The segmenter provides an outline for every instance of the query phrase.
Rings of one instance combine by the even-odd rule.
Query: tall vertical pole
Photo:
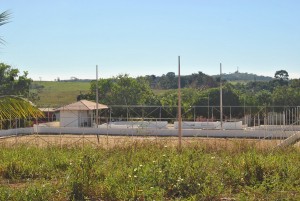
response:
[[[182,138],[182,129],[181,125],[182,121],[181,116],[181,91],[180,74],[180,56],[178,56],[178,138],[179,142],[178,146],[179,150],[181,150]]]
[[[232,118],[231,111],[231,105],[230,107],[230,123]]]
[[[297,125],[299,125],[299,106],[297,106]]]
[[[223,108],[222,93],[222,65],[220,62],[220,117],[221,129],[223,129]]]
[[[98,89],[98,65],[96,65],[96,125],[98,129],[99,120],[98,117],[98,108],[99,96],[98,92],[99,94]]]
[[[294,125],[295,120],[294,122],[295,119],[294,118],[294,108],[292,108],[292,124]]]
[[[96,65],[96,125],[98,129],[99,120],[98,117],[99,119],[98,114],[98,109],[99,99],[98,80],[98,65]],[[97,131],[97,140],[99,144],[99,135]]]
[[[208,112],[207,121],[209,121],[209,115],[210,117],[209,110],[209,105],[210,107],[209,102],[209,93],[208,96]]]
[[[194,123],[196,120],[196,110],[195,112],[196,108],[197,107],[193,106],[194,112],[193,116],[194,118]]]
[[[160,122],[161,120],[161,119],[162,113],[161,115],[162,109],[160,105],[159,119]]]
[[[245,95],[244,98],[244,109],[243,107],[244,111],[244,124],[246,124],[246,118],[245,105]],[[248,123],[247,121],[247,125],[248,127]]]

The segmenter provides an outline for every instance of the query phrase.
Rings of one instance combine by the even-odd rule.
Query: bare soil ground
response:
[[[110,148],[124,146],[131,146],[135,144],[154,144],[164,146],[178,146],[178,137],[147,137],[125,136],[104,136],[102,135],[97,137],[97,135],[71,135],[34,135],[16,136],[10,137],[0,138],[0,146],[10,146],[23,145],[43,147],[53,146],[68,147],[77,147],[92,146],[104,148]],[[182,137],[182,147],[191,146],[199,146],[210,147],[216,149],[227,149],[240,150],[247,147],[254,147],[260,149],[271,149],[275,147],[282,141],[278,140],[252,139],[223,138],[214,138],[192,137]]]

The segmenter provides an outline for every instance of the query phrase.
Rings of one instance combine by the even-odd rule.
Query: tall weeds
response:
[[[116,146],[110,149],[105,149],[86,146],[82,148],[75,147],[71,148],[54,146],[42,148],[30,146],[0,147],[0,200],[142,200],[219,200],[223,198],[241,200],[266,200],[270,199],[279,200],[283,198],[294,200],[300,199],[300,157],[299,150],[295,148],[274,151],[258,149],[248,143],[240,143],[235,147],[198,144],[191,144],[183,148],[179,153],[175,147],[159,143],[151,143],[136,142],[123,146]]]

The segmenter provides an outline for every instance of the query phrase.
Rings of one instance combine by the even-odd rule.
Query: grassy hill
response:
[[[40,98],[41,99],[34,104],[36,104],[40,107],[57,107],[77,101],[76,100],[77,96],[81,93],[86,93],[88,92],[90,87],[90,83],[88,82],[65,82],[43,81],[34,81],[32,85],[32,87],[31,91],[37,92]],[[40,90],[36,90],[37,86]]]
[[[39,94],[40,100],[34,103],[39,107],[57,107],[71,103],[76,102],[76,100],[77,96],[81,93],[85,93],[89,92],[90,88],[90,82],[82,81],[78,81],[74,82],[70,81],[57,82],[53,81],[34,81],[31,87],[31,92],[35,92]],[[153,90],[155,94],[160,95],[170,90],[162,90],[156,89],[154,90]],[[35,89],[37,88],[41,89],[39,90]]]

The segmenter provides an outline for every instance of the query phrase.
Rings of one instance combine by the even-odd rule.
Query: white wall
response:
[[[33,127],[28,127],[30,128],[22,128],[12,129],[4,130],[0,130],[0,135],[1,137],[8,136],[12,136],[20,134],[33,134],[35,132]]]
[[[178,130],[173,128],[161,129],[157,129],[149,128],[145,129],[137,128],[92,128],[60,127],[43,127],[35,125],[34,128],[24,128],[4,130],[0,130],[0,136],[12,136],[20,134],[31,134],[35,133],[42,134],[89,134],[112,135],[121,135],[150,136],[178,136]],[[289,131],[284,131],[280,129],[276,130],[255,130],[251,129],[241,130],[212,130],[190,129],[182,129],[182,136],[205,137],[225,137],[260,138],[286,138],[295,134],[296,132],[291,130]]]
[[[182,129],[221,129],[221,124],[219,121],[215,122],[191,122],[183,121],[182,124]],[[236,122],[223,122],[223,129],[229,130],[242,129],[243,129],[242,121],[238,121]],[[176,120],[174,123],[174,128],[178,129],[178,123]]]
[[[79,111],[79,127],[91,127],[91,115],[89,111]]]
[[[105,123],[97,127],[102,128],[107,128],[105,127],[114,128],[156,128],[158,129],[167,128],[168,122],[166,121],[120,121],[116,122],[111,122],[108,124]]]
[[[91,127],[91,115],[89,111],[60,111],[60,126],[63,127]]]
[[[126,136],[130,135],[139,136],[178,136],[178,130],[173,128],[162,129],[148,128],[144,129],[140,128],[123,128],[125,127],[120,128],[116,127],[112,128],[83,128],[85,127],[79,128],[69,128],[65,127],[65,128],[59,127],[61,128],[47,127],[36,127],[34,132],[41,134],[61,134],[59,133],[68,134],[88,134],[111,135],[121,135]],[[283,139],[295,134],[295,131],[287,131],[283,132],[282,130],[272,130],[268,131],[262,130],[215,130],[217,129],[212,130],[192,129],[182,129],[182,135],[186,137],[227,137],[250,138],[274,138],[274,137]]]
[[[63,127],[79,127],[79,115],[78,111],[60,111],[60,126]]]

